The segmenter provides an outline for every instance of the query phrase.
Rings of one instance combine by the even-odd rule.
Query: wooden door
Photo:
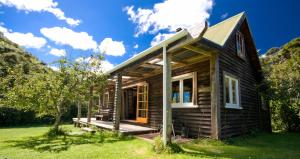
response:
[[[137,86],[137,108],[136,113],[137,111],[136,121],[142,123],[147,123],[148,121],[148,84],[146,83],[144,83]]]

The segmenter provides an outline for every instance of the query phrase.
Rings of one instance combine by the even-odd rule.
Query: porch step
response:
[[[151,127],[147,124],[143,123],[139,123],[134,120],[123,120],[120,122],[124,123],[134,125],[146,127],[150,127],[149,128]]]

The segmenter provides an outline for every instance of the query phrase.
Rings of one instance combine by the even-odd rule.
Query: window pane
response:
[[[138,93],[143,93],[143,91],[144,87],[142,86],[138,86],[139,88],[138,89]]]
[[[146,110],[139,110],[138,113],[138,117],[142,118],[146,118]]]
[[[172,82],[172,103],[179,103],[180,101],[180,96],[179,91],[180,93],[179,89],[180,91],[180,86],[179,81],[176,81]]]
[[[139,109],[146,109],[147,108],[146,105],[147,107],[147,102],[139,102]]]
[[[225,77],[225,95],[226,103],[230,103],[229,90],[229,78]]]
[[[187,79],[183,80],[183,103],[191,103],[192,101],[193,84],[193,79],[191,78],[189,79]]]
[[[140,101],[147,101],[147,94],[145,93],[140,93],[138,94],[139,100]]]
[[[236,93],[237,93],[236,90],[236,80],[232,80],[232,95],[233,103],[231,104],[237,104],[237,103],[236,100],[237,102],[236,96],[237,98]]]

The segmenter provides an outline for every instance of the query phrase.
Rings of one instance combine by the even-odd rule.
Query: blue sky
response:
[[[108,69],[116,65],[149,47],[156,42],[165,38],[174,33],[174,29],[180,26],[187,27],[191,26],[195,22],[201,22],[206,19],[212,25],[221,21],[240,12],[245,11],[247,15],[257,48],[262,53],[266,52],[270,47],[279,46],[300,35],[300,20],[298,19],[300,15],[300,2],[288,0],[283,1],[275,0],[271,1],[245,0],[241,1],[231,0],[217,0],[213,1],[209,0],[165,0],[130,1],[118,0],[101,1],[89,0],[24,0],[21,2],[14,0],[0,0],[0,30],[12,40],[21,45],[41,60],[49,64],[54,61],[64,56],[74,59],[81,57],[86,58],[90,56],[94,51],[99,51],[105,53],[106,61],[105,65]]]

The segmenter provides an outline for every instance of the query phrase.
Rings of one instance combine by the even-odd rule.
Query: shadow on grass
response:
[[[112,143],[122,141],[126,141],[134,139],[132,138],[134,137],[120,135],[109,132],[98,132],[95,134],[86,133],[82,134],[74,135],[69,135],[53,137],[40,136],[34,137],[25,138],[21,140],[13,140],[5,141],[9,143],[10,143],[12,147],[19,147],[25,149],[30,149],[42,152],[48,151],[49,152],[59,152],[68,150],[68,148],[74,145],[90,144],[99,145],[106,143]]]
[[[252,158],[262,158],[266,159],[283,158],[298,158],[300,155],[300,142],[300,134],[288,133],[275,133],[271,134],[259,134],[255,136],[241,137],[234,138],[224,141],[218,141],[210,139],[205,139],[195,140],[191,142],[185,143],[181,145],[184,150],[184,154],[192,156],[201,157],[208,157],[217,158],[219,157],[237,159]]]

